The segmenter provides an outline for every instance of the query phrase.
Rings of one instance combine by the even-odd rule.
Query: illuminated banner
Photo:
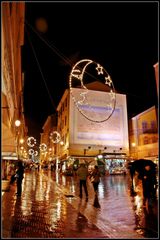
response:
[[[106,121],[99,123],[92,122],[85,118],[77,109],[71,97],[70,100],[70,144],[82,144],[95,145],[110,146],[123,147],[128,148],[128,126],[127,113],[126,100],[126,96],[121,94],[116,94],[116,106],[114,112],[110,118]],[[101,118],[106,112],[110,110],[106,105],[106,100],[109,93],[89,90],[88,101],[92,103],[91,107],[87,105],[81,104],[81,108],[86,111],[88,115],[94,115],[94,117]],[[81,89],[74,89],[74,94],[80,95]]]

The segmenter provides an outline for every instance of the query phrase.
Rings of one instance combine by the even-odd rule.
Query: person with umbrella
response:
[[[153,199],[155,198],[156,194],[157,181],[156,176],[156,169],[155,165],[151,164],[154,163],[146,162],[144,160],[143,167],[139,168],[138,170],[139,174],[138,178],[142,180],[143,194],[143,205],[144,207],[149,204],[150,204]]]
[[[151,173],[152,171],[151,177],[152,175],[152,179],[153,177],[155,182],[156,180],[156,165],[153,161],[145,159],[140,159],[129,163],[128,166],[129,171],[130,169],[130,174],[132,182],[131,186],[132,190],[132,193],[136,192],[135,191],[135,187],[137,186],[134,186],[133,182],[135,178],[135,175],[138,174],[138,178],[142,180],[143,179],[143,175],[146,173],[146,166],[148,166],[150,167],[147,167],[147,169],[149,168],[149,172],[147,173]]]

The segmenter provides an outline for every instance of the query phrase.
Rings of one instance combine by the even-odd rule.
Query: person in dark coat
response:
[[[98,192],[98,186],[100,182],[100,178],[101,174],[100,173],[97,164],[94,168],[93,172],[90,174],[90,179],[93,185],[94,190],[95,194],[96,196]]]
[[[143,205],[146,206],[146,202],[148,201],[148,205],[149,203],[152,199],[156,197],[156,188],[157,184],[156,173],[152,168],[151,170],[151,166],[147,165],[146,165],[143,172],[140,173],[139,178],[140,179],[142,180],[143,192]]]
[[[18,164],[18,168],[16,172],[17,184],[17,191],[16,195],[21,196],[22,188],[22,181],[24,177],[23,174],[24,176],[24,169],[23,165],[21,161],[19,161]]]
[[[11,173],[10,171],[11,176],[10,180],[10,184],[13,184],[16,180],[15,175],[16,169],[15,171],[15,166],[11,166]]]

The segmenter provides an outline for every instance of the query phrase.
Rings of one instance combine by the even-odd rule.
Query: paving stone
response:
[[[6,238],[79,238],[112,238],[115,236],[120,236],[120,232],[121,230],[119,226],[103,220],[104,218],[101,219],[103,206],[99,209],[93,206],[93,196],[87,203],[83,198],[81,203],[75,192],[71,194],[69,188],[63,186],[63,184],[57,184],[54,178],[50,175],[48,175],[43,172],[33,173],[35,172],[27,172],[24,177],[22,188],[22,195],[19,199],[15,194],[16,190],[16,185],[12,185],[9,192],[7,192],[3,195],[2,204],[2,236]],[[126,232],[123,236],[127,237],[130,236],[135,237],[137,232]],[[32,182],[36,183],[34,186]],[[142,236],[138,234],[139,238]]]

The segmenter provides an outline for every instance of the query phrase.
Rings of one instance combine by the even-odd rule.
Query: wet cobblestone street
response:
[[[47,178],[43,174],[39,174],[35,172],[31,173],[25,173],[25,179],[23,185],[23,192],[21,197],[17,197],[15,194],[16,190],[16,185],[10,187],[10,192],[5,193],[3,197],[3,203],[2,212],[3,218],[2,222],[3,228],[3,237],[6,238],[10,237],[13,238],[58,238],[83,237],[85,238],[90,237],[105,238],[108,236],[103,234],[101,230],[96,227],[95,225],[90,222],[81,214],[75,210],[73,206],[66,201],[66,197],[62,193],[54,182],[47,182]]]
[[[92,185],[88,182],[89,198],[88,202],[85,201],[85,198],[81,200],[78,196],[79,194],[78,181],[76,177],[67,177],[45,170],[47,171],[34,171],[26,172],[23,182],[22,191],[22,196],[18,197],[15,195],[16,191],[16,186],[15,184],[10,187],[10,191],[3,194],[2,203],[2,237],[5,238],[86,238],[113,238],[140,239],[149,237],[153,239],[153,238],[158,236],[156,227],[158,226],[157,213],[152,211],[152,215],[150,215],[132,201],[136,198],[131,198],[126,181],[124,176],[106,176],[102,178],[97,199],[94,197]],[[143,230],[147,227],[147,231]]]

